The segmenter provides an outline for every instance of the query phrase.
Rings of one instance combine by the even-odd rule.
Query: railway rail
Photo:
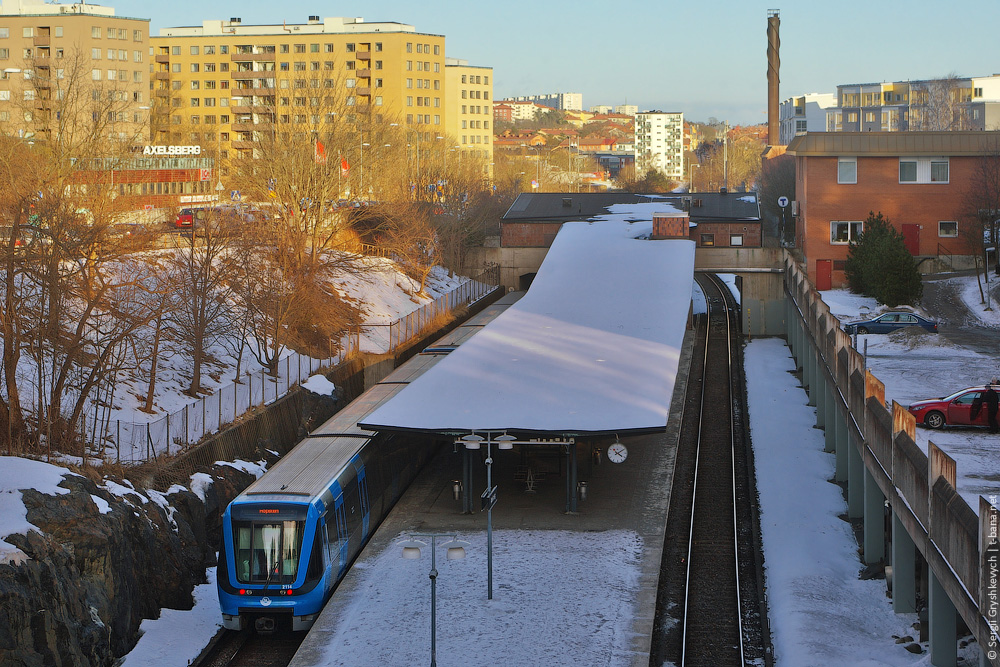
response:
[[[714,275],[697,276],[708,303],[708,313],[699,319],[699,349],[695,355],[684,410],[660,578],[651,664],[667,662],[694,667],[701,665],[724,666],[770,663],[763,603],[760,594],[761,567],[756,496],[747,428],[738,305],[728,287]]]

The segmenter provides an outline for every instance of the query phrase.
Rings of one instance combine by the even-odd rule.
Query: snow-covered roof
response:
[[[363,428],[450,433],[509,430],[518,433],[568,435],[657,431],[665,428],[691,300],[695,244],[687,240],[650,241],[640,238],[650,234],[652,214],[663,202],[618,206],[600,222],[570,222],[563,225],[526,295],[481,331],[363,420]]]

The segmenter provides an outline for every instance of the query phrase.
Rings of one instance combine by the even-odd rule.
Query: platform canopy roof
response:
[[[666,424],[691,301],[695,245],[690,240],[649,240],[652,214],[670,207],[649,203],[617,206],[601,221],[564,223],[526,295],[478,333],[364,419],[361,426],[377,430],[403,430],[451,434],[506,430],[514,434],[569,436],[663,431]]]

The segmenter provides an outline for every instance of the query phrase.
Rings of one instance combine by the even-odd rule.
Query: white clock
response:
[[[613,463],[621,463],[626,460],[628,453],[627,448],[619,442],[616,442],[609,447],[607,453],[608,459]]]

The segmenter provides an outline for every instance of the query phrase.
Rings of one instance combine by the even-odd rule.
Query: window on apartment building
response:
[[[171,55],[180,55],[180,46],[172,46],[171,49]]]
[[[92,50],[91,57],[93,60],[97,60],[101,59],[102,50],[98,47],[94,47]]]
[[[376,52],[380,52],[383,50],[383,46],[381,42],[376,42],[374,45],[374,49]]]
[[[320,65],[319,61],[311,61],[310,64],[310,71],[319,71],[320,69]]]
[[[714,234],[704,233],[700,235],[700,245],[710,247],[715,245]]]
[[[412,53],[412,49],[413,45],[412,43],[406,43],[406,52],[408,53]]]
[[[310,46],[310,52],[313,53],[319,53],[320,51],[320,47],[319,43],[311,43]]]
[[[199,55],[200,51],[200,50],[199,46],[195,45],[191,45],[193,46],[190,46],[190,55],[194,56]]]
[[[958,225],[957,221],[939,221],[938,226],[938,236],[950,238],[958,237]]]
[[[142,56],[142,52],[139,50],[134,50],[133,53],[133,61],[136,63],[141,63],[143,60]]]
[[[374,99],[374,105],[379,106],[383,105],[383,97],[381,96],[376,96]]]
[[[293,67],[294,71],[305,71],[306,69],[306,63],[302,61],[298,61],[294,63]]]
[[[379,88],[383,87],[383,79],[381,78],[376,78],[375,81],[374,87]]]
[[[346,64],[346,68],[348,71],[352,71],[356,69],[356,62],[354,61],[347,61]]]
[[[294,53],[301,53],[305,54],[306,50],[304,42],[303,44],[295,44],[294,47]]]
[[[216,47],[213,45],[206,45],[203,52],[205,56],[210,55],[215,55],[216,51]]]
[[[178,80],[176,80],[171,82],[171,86],[172,90],[180,90],[182,85],[182,81]]]
[[[838,159],[838,183],[843,184],[853,184],[857,183],[857,159],[854,157],[842,157]]]
[[[110,39],[115,39],[116,37],[116,29],[108,26],[107,31],[107,38]]]
[[[0,39],[5,39],[9,38],[9,28],[7,27],[3,27],[1,28],[0,29]]]
[[[949,182],[949,163],[947,159],[943,159],[939,160],[931,160],[930,165],[930,178],[931,182],[941,183],[945,183]]]
[[[92,26],[92,30],[91,35],[92,39],[101,39],[102,35],[101,27],[97,26]]]
[[[863,226],[862,221],[831,221],[830,225],[831,231],[831,244],[836,244],[840,245],[847,244],[852,240],[856,240],[860,236]]]

